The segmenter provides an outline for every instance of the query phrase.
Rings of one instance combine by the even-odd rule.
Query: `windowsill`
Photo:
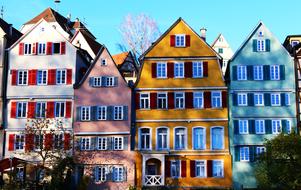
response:
[[[280,79],[269,79],[272,81],[280,81]]]
[[[240,162],[242,162],[247,163],[251,161],[247,160],[240,160]]]
[[[193,148],[193,150],[198,151],[206,151],[206,149],[197,149]]]
[[[273,107],[281,107],[281,105],[270,105]]]
[[[173,108],[176,110],[185,110],[185,108]]]
[[[247,107],[249,105],[239,105],[237,106],[243,107]]]
[[[264,103],[263,105],[253,105],[256,107],[264,107]]]
[[[142,108],[138,110],[145,111],[152,110],[149,108]]]
[[[156,79],[167,79],[167,77],[156,77]]]
[[[247,79],[237,79],[237,81],[247,81]]]
[[[207,176],[195,176],[195,178],[201,178],[199,179],[207,178]]]
[[[178,48],[183,48],[188,47],[186,45],[182,46],[176,46],[176,45],[173,47]]]
[[[164,111],[168,111],[170,109],[166,108],[157,108],[157,110]]]
[[[174,77],[174,79],[185,79],[184,75],[183,77]]]
[[[265,131],[264,133],[256,133],[255,131],[255,135],[265,135]]]
[[[191,78],[196,79],[200,79],[205,77],[202,76],[194,76]]]
[[[47,86],[49,84],[37,84],[37,86]]]
[[[220,109],[221,110],[225,108],[221,107],[211,107],[211,109],[218,109],[216,110]]]
[[[205,107],[195,108],[196,107],[192,108],[198,110],[203,110],[204,108]]]
[[[263,79],[252,79],[255,81],[263,81]]]
[[[239,135],[249,135],[249,133],[239,133]]]
[[[213,176],[213,178],[224,178],[224,176]]]
[[[17,86],[30,86],[27,84],[17,84]]]

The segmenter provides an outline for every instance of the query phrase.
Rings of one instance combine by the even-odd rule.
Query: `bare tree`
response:
[[[135,16],[128,14],[124,19],[119,29],[123,39],[123,43],[116,44],[121,51],[127,50],[128,52],[129,50],[133,52],[134,53],[136,57],[138,57],[146,51],[156,39],[160,36],[160,32],[157,24],[155,20],[148,16],[144,14],[140,14],[136,16]]]

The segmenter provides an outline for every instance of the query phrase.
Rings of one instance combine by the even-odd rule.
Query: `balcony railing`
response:
[[[157,186],[164,185],[163,182],[163,177],[160,175],[146,175],[144,179],[144,185],[147,186]]]

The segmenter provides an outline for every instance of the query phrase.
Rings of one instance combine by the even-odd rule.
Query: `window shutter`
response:
[[[52,53],[52,42],[47,42],[46,49],[46,55],[51,55]]]
[[[37,48],[36,46],[38,45],[35,43],[33,43],[32,46],[32,54],[35,55],[37,54],[37,50],[36,52]]]
[[[112,120],[110,121],[114,120],[114,106],[107,106],[107,120]]]
[[[233,120],[234,130],[234,134],[239,134],[239,121],[237,120]]]
[[[168,109],[174,109],[174,92],[168,92]]]
[[[187,168],[186,164],[186,160],[182,160],[181,163],[181,177],[186,177],[186,172]]]
[[[280,65],[280,80],[285,80],[285,66],[284,65]]]
[[[114,77],[114,86],[117,87],[118,85],[118,77]]]
[[[255,120],[248,120],[248,122],[249,134],[255,134]]]
[[[28,102],[28,118],[35,118],[35,107],[36,103],[34,102]]]
[[[253,39],[253,52],[257,52],[257,39]]]
[[[265,93],[264,96],[264,102],[265,106],[271,106],[271,98],[269,93]]]
[[[193,108],[193,92],[185,92],[185,107],[188,108]]]
[[[157,63],[152,63],[152,78],[156,78],[157,76]]]
[[[47,102],[47,108],[46,117],[49,118],[54,118],[54,112],[55,102]]]
[[[156,109],[157,107],[157,93],[150,93],[150,108],[152,109]]]
[[[186,47],[190,47],[190,43],[191,45],[190,40],[190,35],[186,35],[185,38],[185,45]]]
[[[235,80],[233,81],[237,80],[237,66],[232,66],[232,80]]]
[[[175,47],[175,35],[170,35],[170,45],[171,47]]]
[[[36,85],[37,71],[38,70],[29,70],[29,77],[28,84],[31,85]]]
[[[20,43],[19,46],[19,55],[24,55],[24,43]]]
[[[14,151],[15,139],[15,135],[14,134],[10,134],[9,137],[9,145],[8,150],[10,151]]]
[[[81,106],[78,106],[76,109],[76,121],[81,121]]]
[[[171,162],[167,160],[166,163],[166,167],[165,171],[166,177],[171,177]]]
[[[238,94],[234,93],[232,95],[232,99],[233,103],[232,101],[233,105],[233,106],[237,106],[238,104],[238,100],[237,95]]]
[[[222,107],[225,108],[227,107],[227,91],[222,91]]]
[[[167,77],[169,78],[173,78],[174,76],[174,63],[172,62],[168,62],[167,65]]]
[[[213,169],[212,164],[212,160],[207,160],[207,177],[212,177],[213,176],[212,173],[213,175],[212,167]]]
[[[191,78],[192,76],[192,62],[185,62],[184,64],[185,70],[184,68],[185,75],[184,73],[185,77],[186,78]]]
[[[97,150],[98,149],[97,142],[97,137],[91,137],[90,140],[91,138],[90,149],[91,150]]]
[[[72,103],[71,101],[70,101],[66,101],[66,112],[65,117],[67,118],[71,118]]]
[[[139,109],[140,109],[140,93],[136,92],[135,96],[136,94],[135,99],[135,106],[136,110]]]
[[[281,93],[280,96],[281,106],[286,106],[285,99],[285,93]]]
[[[235,161],[238,162],[240,161],[240,147],[239,146],[235,146]]]
[[[208,77],[208,62],[203,62],[203,77]]]
[[[248,65],[247,68],[247,79],[249,80],[253,80],[253,66],[252,65]]]
[[[34,134],[26,134],[25,137],[25,151],[28,152],[32,150],[33,150],[34,146]]]
[[[248,106],[254,106],[254,94],[253,93],[249,93],[247,94],[248,98]]]
[[[190,160],[190,176],[192,177],[196,177],[195,172],[195,160]]]
[[[270,39],[266,39],[265,42],[266,40],[266,51],[269,52],[270,52]]]
[[[17,102],[11,102],[11,110],[10,117],[12,118],[16,118],[17,104]]]
[[[53,134],[49,133],[45,134],[45,139],[44,143],[46,151],[47,150],[51,150],[53,146]]]
[[[11,85],[17,85],[17,79],[18,71],[16,70],[11,70],[12,76],[12,80]]]
[[[113,140],[112,142],[113,138],[112,140],[113,137],[107,137],[107,150],[112,150],[113,148]]]
[[[128,106],[123,106],[123,120],[127,121],[128,119]]]
[[[287,128],[287,120],[281,120],[282,130],[283,133],[286,134],[288,133]]]
[[[55,85],[56,83],[56,69],[49,69],[48,72],[48,84],[51,85]]]
[[[205,93],[204,91],[204,108],[211,108],[211,92],[210,91],[206,91]]]
[[[94,77],[89,77],[89,86],[93,87],[94,85]]]
[[[67,69],[67,84],[72,84],[72,69]]]
[[[71,146],[70,145],[71,137],[70,133],[64,133],[64,150],[69,150]]]
[[[272,121],[270,120],[265,120],[265,130],[266,134],[272,134]]]
[[[124,150],[128,150],[128,147],[129,139],[126,135],[126,137],[123,137],[123,148]]]
[[[101,86],[104,87],[106,86],[106,78],[108,78],[104,76],[102,77],[101,78]]]
[[[61,46],[60,49],[60,54],[65,54],[66,52],[66,42],[61,42],[60,45]]]
[[[91,116],[90,114],[91,121],[96,121],[97,119],[97,106],[91,106],[90,110],[91,108]]]
[[[253,146],[249,146],[249,152],[250,158],[250,162],[254,162],[255,160],[255,148],[257,147]]]
[[[264,79],[265,80],[270,80],[270,66],[268,65],[264,65],[263,68],[263,73],[264,77],[263,75]]]

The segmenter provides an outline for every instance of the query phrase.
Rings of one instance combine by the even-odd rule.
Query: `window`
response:
[[[55,117],[60,118],[66,117],[65,116],[65,102],[55,102]]]
[[[140,131],[140,146],[141,150],[147,150],[151,149],[151,138],[150,129],[145,128],[141,128]]]
[[[265,134],[265,124],[264,120],[255,120],[255,130],[256,134]]]
[[[26,43],[24,45],[24,55],[31,55],[32,51],[32,44]]]
[[[178,35],[180,34],[176,35],[175,36],[175,46],[178,47],[185,47],[185,35],[184,34]]]
[[[88,137],[83,137],[85,138],[81,138],[81,150],[90,150],[90,138]]]
[[[249,133],[248,130],[248,120],[239,120],[239,134],[248,134]]]
[[[106,66],[107,64],[107,60],[105,59],[101,59],[101,64],[102,66]]]
[[[16,175],[16,180],[18,181],[22,181],[23,183],[24,179],[24,167],[15,167],[15,171],[14,171]]]
[[[256,147],[256,155],[259,155],[265,152],[266,148],[265,150],[265,147],[261,146],[260,147]]]
[[[107,137],[98,137],[98,150],[107,150]]]
[[[237,96],[238,106],[247,106],[248,104],[247,98],[247,94],[245,93],[238,93]]]
[[[175,128],[175,144],[174,142],[175,147],[173,147],[177,150],[181,150],[186,148],[186,129],[184,128]]]
[[[114,141],[114,150],[123,150],[123,137],[115,137],[112,139],[114,139],[113,143]]]
[[[157,103],[158,105],[157,104],[158,109],[167,109],[167,93],[158,93],[157,96]]]
[[[290,94],[289,93],[285,93],[285,105],[290,105]]]
[[[60,43],[53,43],[53,54],[60,54]]]
[[[221,108],[222,104],[221,96],[221,92],[219,91],[212,91],[211,96],[211,104],[212,108]]]
[[[124,175],[124,168],[121,166],[114,166],[113,171],[113,181],[120,182],[118,181],[123,181],[125,176]]]
[[[206,149],[206,130],[203,128],[199,128],[199,127],[197,128],[193,128],[193,149],[198,150],[202,150]]]
[[[45,55],[46,49],[46,44],[44,43],[38,43],[38,54],[41,55]]]
[[[36,117],[39,118],[45,118],[46,114],[46,103],[44,102],[37,102],[36,105]]]
[[[102,77],[93,77],[93,86],[96,87],[101,87],[102,85]]]
[[[105,106],[98,106],[97,109],[97,119],[100,120],[106,120],[107,111],[107,107]]]
[[[213,127],[215,128],[211,128],[211,149],[214,150],[222,150],[224,147],[224,133],[223,128],[219,127]]]
[[[281,120],[272,120],[272,133],[275,134],[280,134],[281,132]]]
[[[223,48],[218,48],[218,52],[219,54],[223,54]]]
[[[18,73],[18,85],[27,85],[28,83],[28,71],[26,70],[19,70]]]
[[[27,108],[27,103],[25,102],[18,102],[17,105],[17,118],[26,118]]]
[[[184,101],[185,103],[184,97],[184,93],[182,92],[176,92],[175,95],[175,108],[178,109],[184,109]]]
[[[66,84],[66,70],[64,69],[57,69],[56,72],[56,84]]]
[[[166,63],[157,63],[157,78],[166,78],[167,76],[167,74]]]
[[[280,70],[279,65],[271,65],[270,68],[270,79],[273,80],[280,80]]]
[[[181,164],[180,160],[174,160],[172,161],[171,162],[171,177],[175,178],[179,178],[180,176],[180,172]]]
[[[286,130],[288,134],[290,134],[292,129],[291,125],[291,121],[290,120],[286,120]]]
[[[247,80],[247,67],[245,66],[237,66],[237,80]]]
[[[123,118],[123,106],[114,106],[114,120],[122,120]]]
[[[204,161],[196,161],[195,164],[196,177],[206,177],[206,161],[202,160]]]
[[[114,86],[114,77],[106,77],[106,86],[109,87]]]
[[[254,105],[257,106],[264,106],[264,94],[260,93],[255,93],[254,96]]]
[[[84,107],[81,107],[81,121],[89,121],[90,119],[90,107],[86,106],[82,106]]]
[[[25,145],[24,139],[24,135],[15,135],[15,150],[24,150],[24,143]]]
[[[47,70],[38,70],[37,83],[39,85],[47,85]]]
[[[144,93],[142,94],[141,92],[140,97],[140,108],[143,109],[149,109],[150,102],[148,101],[150,101],[149,94],[150,93]]]
[[[291,46],[293,47],[299,44],[300,42],[298,40],[294,40],[292,41],[291,42]]]
[[[174,77],[177,78],[184,78],[184,63],[175,63],[174,66]]]
[[[193,77],[195,78],[199,78],[203,77],[203,63],[201,62],[193,62]]]
[[[213,177],[223,177],[224,175],[224,164],[222,160],[213,160]]]
[[[109,173],[108,168],[107,166],[101,166],[99,167],[98,167],[95,174],[96,174],[95,179],[97,181],[102,181],[102,182],[107,180],[107,177]]]
[[[264,35],[263,31],[259,31],[258,35],[259,37],[263,37]]]
[[[204,106],[203,100],[204,100],[203,96],[203,92],[194,92],[193,97],[193,102],[194,108],[199,109],[203,108]]]
[[[250,158],[248,157],[250,156],[249,153],[249,147],[240,147],[240,161],[249,161]]]
[[[40,134],[36,134],[34,137],[34,141],[35,145],[34,143],[35,150],[41,150],[43,147],[43,135],[42,134],[38,135]]]
[[[168,129],[166,128],[161,128],[157,129],[157,149],[160,150],[164,150],[168,149]]]
[[[253,76],[254,80],[263,80],[263,66],[253,66]]]
[[[258,52],[262,52],[266,50],[265,45],[265,40],[257,40],[257,50]]]
[[[280,106],[280,94],[278,93],[274,93],[272,94],[271,95],[271,105],[274,106]]]
[[[54,148],[57,149],[61,149],[63,146],[63,134],[55,134],[54,137]]]

